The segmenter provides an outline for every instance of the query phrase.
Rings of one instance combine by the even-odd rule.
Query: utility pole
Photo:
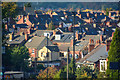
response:
[[[70,53],[69,48],[68,46],[68,50],[67,53],[68,51],[67,56],[67,80],[69,80],[69,75],[68,77],[69,73],[69,51]]]
[[[73,74],[75,74],[75,28],[74,30],[75,24],[75,12],[72,12],[74,16],[73,23],[73,65],[74,63],[73,70]]]
[[[47,36],[47,80],[48,80],[48,70],[49,58],[48,47],[48,33]]]

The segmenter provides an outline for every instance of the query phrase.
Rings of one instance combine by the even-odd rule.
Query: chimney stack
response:
[[[26,7],[24,5],[24,11],[26,11]]]
[[[95,15],[96,19],[97,17],[97,12]]]
[[[91,44],[92,40],[90,38],[89,40],[89,44]]]
[[[38,18],[38,14],[36,14],[36,18]]]
[[[111,19],[111,12],[109,12],[109,16]]]
[[[79,35],[77,31],[76,32],[76,39],[78,40],[79,39]]]
[[[5,25],[5,29],[7,32],[8,29],[8,25],[6,23]]]
[[[107,20],[106,16],[105,15],[105,20]]]
[[[77,10],[77,14],[80,14],[80,10]]]
[[[112,40],[107,40],[106,43],[106,51],[108,51],[110,49],[110,45]]]
[[[101,16],[103,13],[100,13]]]
[[[29,14],[28,12],[27,19],[29,19]]]
[[[54,37],[56,33],[54,29],[53,31],[53,35]]]
[[[87,14],[87,17],[89,17],[89,11]]]
[[[100,35],[100,41],[102,44],[103,39],[103,35]]]
[[[14,37],[14,33],[12,31],[12,33],[8,35],[10,35],[9,40],[10,41],[12,41]]]
[[[29,27],[27,30],[28,35],[29,34],[31,34],[31,29]]]
[[[29,36],[27,35],[29,34],[25,34],[25,40],[27,41]]]
[[[65,15],[65,19],[66,18],[69,16]]]
[[[95,45],[94,44],[94,40],[90,39],[89,38],[88,50],[88,52],[90,52],[94,49]]]
[[[70,45],[73,46],[73,40],[72,38]]]
[[[94,22],[93,27],[96,28],[96,24]]]
[[[13,25],[14,30],[15,29],[15,25]]]

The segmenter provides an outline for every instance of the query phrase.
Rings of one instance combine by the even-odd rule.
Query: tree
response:
[[[54,30],[55,29],[55,25],[54,27],[52,20],[49,24],[48,28],[46,29],[50,30]]]
[[[29,53],[27,48],[24,46],[21,47],[17,46],[19,47],[14,47],[12,50],[11,54],[11,58],[10,61],[11,59],[12,69],[15,70],[23,70],[23,71],[27,70],[29,62],[28,61],[29,57]]]
[[[16,14],[16,10],[17,6],[15,2],[3,2],[2,5],[2,18],[15,17],[16,16],[15,12]]]
[[[111,62],[120,62],[120,29],[118,28],[117,27],[114,33],[114,35],[112,39],[112,40],[108,54],[108,62],[107,75],[111,78],[117,78],[118,74],[118,70],[114,70],[114,71],[109,69],[110,63]]]
[[[24,5],[26,7],[31,7],[31,4],[29,2]]]
[[[59,70],[59,72],[53,77],[58,78],[63,78],[61,79],[67,78],[67,66],[64,66],[63,68]],[[71,78],[75,79],[76,77],[75,72],[74,74],[73,69],[77,67],[74,67],[73,59],[72,57],[70,64],[69,65],[69,78]]]
[[[76,74],[77,78],[91,78],[92,74],[92,70],[87,66],[83,65],[85,66],[82,65],[81,67],[76,70]]]
[[[47,76],[48,75],[49,80],[50,79],[55,77],[54,76],[57,72],[58,70],[56,68],[52,67],[48,67],[44,70],[40,70],[40,72],[38,76],[37,77],[38,80],[41,80],[43,78],[47,78]],[[47,70],[48,70],[48,74],[47,74]]]

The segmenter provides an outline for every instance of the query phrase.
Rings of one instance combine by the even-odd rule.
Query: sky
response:
[[[0,0],[3,2],[119,2],[120,0]]]

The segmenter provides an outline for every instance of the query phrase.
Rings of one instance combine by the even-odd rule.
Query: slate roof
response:
[[[40,25],[42,24],[38,25],[34,25],[34,28],[38,27],[38,30],[46,30],[47,29],[45,25]]]
[[[50,15],[38,15],[38,18],[36,18],[36,15],[29,15],[29,20],[31,23],[38,24],[39,21],[39,24],[43,24],[42,25],[46,23],[47,21],[48,25],[51,21],[51,19]]]
[[[86,33],[86,35],[96,35],[100,33],[97,31],[102,31],[97,24],[95,29],[93,26],[93,24],[85,24],[87,25],[82,25],[78,27],[73,28],[80,33],[83,33],[81,34]],[[88,28],[88,30],[85,29]]]
[[[41,37],[39,36],[44,36],[44,33],[53,33],[53,30],[37,30],[32,34],[37,36]]]
[[[59,25],[60,22],[63,22],[60,16],[56,15],[53,15],[52,17],[52,21],[54,25]]]
[[[23,36],[15,36],[12,41],[7,40],[6,42],[11,45],[16,45],[17,44],[18,45],[22,43],[25,39],[25,38],[24,34]]]
[[[86,36],[82,38],[74,44],[77,44],[75,46],[75,50],[78,51],[83,50],[84,47],[88,46],[89,40],[89,39],[93,39],[95,44],[96,42],[96,40],[100,40],[100,36],[98,35],[84,35]],[[70,47],[70,51],[74,50],[73,49],[73,47]]]
[[[15,24],[15,27],[23,28],[27,28],[30,27],[26,24]]]
[[[58,46],[60,51],[67,51],[68,47],[70,47],[70,44],[62,44]]]
[[[74,16],[69,16],[65,19],[67,20],[62,20],[66,23],[73,23],[74,19]],[[77,16],[75,16],[75,24],[84,23],[86,22],[84,21]]]
[[[55,51],[53,52],[59,52],[59,50],[58,46],[57,46],[51,45],[53,46],[46,46],[51,52]]]
[[[80,62],[88,61],[92,62],[96,62],[100,59],[106,59],[108,56],[108,52],[106,50],[106,45],[100,45],[95,49],[93,50],[84,57],[85,58],[80,59]]]
[[[58,14],[58,16],[63,17],[65,16],[63,11],[56,11],[54,12]]]
[[[62,37],[61,40],[55,40],[54,38],[53,42],[59,42],[66,43],[70,43],[71,40],[73,35],[72,33],[64,33],[63,35],[62,33]]]
[[[30,39],[28,41],[25,45],[27,48],[34,48],[38,50],[42,49],[43,47],[47,45],[47,38],[45,37],[41,37],[35,36]],[[48,38],[48,45],[52,45],[52,43]],[[31,41],[30,42],[30,40],[31,40]]]

